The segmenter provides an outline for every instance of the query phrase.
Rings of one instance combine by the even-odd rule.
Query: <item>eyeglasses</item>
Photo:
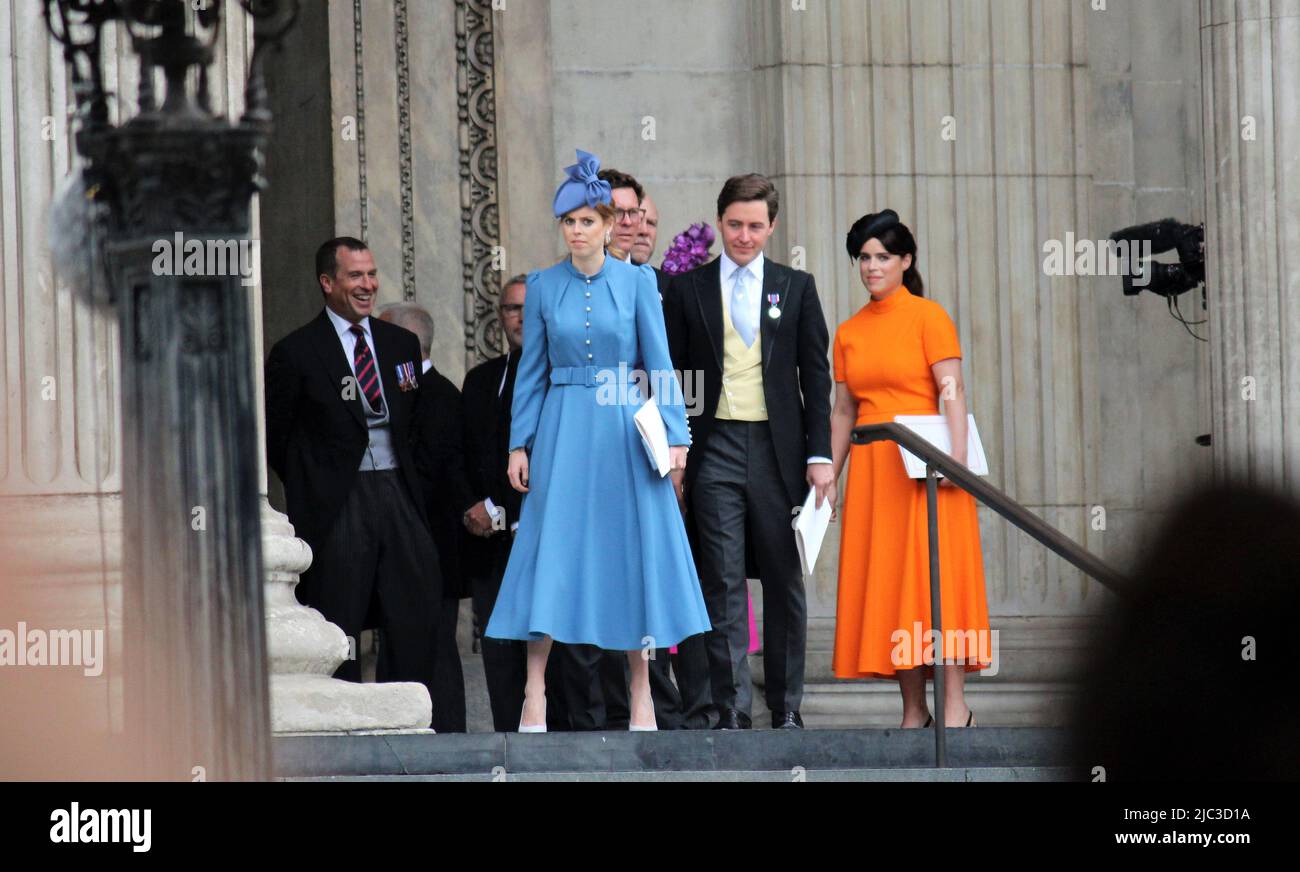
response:
[[[647,211],[643,208],[627,209],[615,208],[614,212],[616,221],[622,223],[625,219],[629,219],[634,223],[640,223]]]
[[[509,315],[513,316],[522,314],[524,308],[523,304],[501,304],[501,310],[503,315]]]

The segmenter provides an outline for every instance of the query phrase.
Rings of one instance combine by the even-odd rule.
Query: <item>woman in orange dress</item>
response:
[[[836,478],[849,460],[849,477],[843,507],[833,670],[837,678],[892,678],[898,680],[903,700],[903,727],[930,726],[925,680],[931,676],[939,640],[932,638],[925,482],[906,477],[898,445],[890,441],[850,446],[853,426],[891,421],[900,414],[938,415],[940,393],[957,461],[966,463],[967,413],[958,336],[952,320],[938,303],[924,298],[913,235],[891,209],[859,218],[848,234],[847,246],[871,301],[838,328],[834,343],[835,404],[832,414],[833,469]],[[990,665],[990,638],[976,507],[973,497],[944,480],[938,489],[938,519],[945,692],[945,726],[974,726],[974,718],[964,699],[964,674]]]

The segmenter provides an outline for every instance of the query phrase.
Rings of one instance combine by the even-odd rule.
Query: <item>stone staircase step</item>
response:
[[[646,778],[663,780],[736,779],[788,780],[811,773],[822,773],[821,780],[873,780],[891,773],[935,772],[932,730],[873,729],[810,729],[799,731],[700,731],[557,733],[529,735],[493,733],[447,734],[405,733],[276,736],[274,741],[275,771],[280,778],[335,778],[454,777],[518,780],[533,776],[568,780]],[[1011,727],[948,730],[946,780],[978,780],[998,772],[997,780],[1059,779],[1069,767],[1067,733],[1059,728]]]
[[[809,770],[798,774],[784,771],[748,770],[710,770],[504,773],[349,776],[323,776],[286,778],[281,780],[320,782],[386,782],[395,781],[442,782],[625,782],[789,782],[798,780],[810,782],[1023,782],[1050,782],[1080,780],[1069,767],[1006,767],[932,768],[896,768]]]

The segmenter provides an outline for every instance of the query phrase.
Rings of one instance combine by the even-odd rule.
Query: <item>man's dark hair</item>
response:
[[[776,220],[779,208],[779,196],[772,182],[765,176],[755,173],[750,173],[731,177],[725,182],[717,200],[717,214],[720,219],[731,203],[761,200],[766,203],[770,223]]]
[[[513,276],[501,284],[501,291],[503,294],[506,289],[515,284],[527,284],[527,273],[521,273]]]
[[[645,195],[644,188],[633,176],[613,168],[607,168],[598,171],[598,178],[609,183],[611,189],[624,188],[631,188],[634,192],[640,205]]]
[[[359,239],[348,236],[341,236],[327,241],[318,248],[315,258],[316,278],[318,282],[320,275],[327,275],[332,278],[336,275],[338,265],[337,250],[341,247],[354,251],[361,251],[368,250],[367,244]]]

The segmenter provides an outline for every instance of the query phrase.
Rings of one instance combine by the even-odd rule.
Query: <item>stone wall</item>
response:
[[[1140,549],[1144,530],[1179,489],[1210,474],[1210,452],[1193,441],[1208,428],[1207,354],[1153,295],[1125,298],[1118,277],[1046,276],[1042,248],[1046,240],[1101,239],[1122,226],[1168,216],[1196,224],[1202,220],[1196,3],[896,0],[709,4],[578,0],[520,14],[513,5],[496,17],[506,58],[517,38],[532,57],[549,41],[550,89],[539,86],[545,67],[505,68],[499,78],[501,116],[521,119],[502,136],[508,167],[520,142],[529,171],[556,179],[577,145],[638,176],[661,208],[661,248],[690,221],[712,220],[717,189],[729,174],[754,170],[773,176],[782,192],[782,213],[768,254],[814,272],[832,330],[868,299],[842,248],[847,227],[864,212],[894,207],[917,234],[928,294],[943,304],[959,325],[968,391],[990,460],[990,480],[1094,552],[1122,566]],[[1006,653],[996,706],[1007,720],[1061,717],[1056,691],[1105,597],[1096,585],[988,510],[980,509],[990,607]],[[547,212],[552,186],[538,185],[502,215],[510,250],[547,262],[563,252]],[[829,540],[810,591],[811,679],[827,679],[835,602],[837,540]],[[827,690],[826,716],[858,717],[859,704]],[[1188,319],[1204,317],[1191,293],[1181,302]],[[550,163],[539,144],[550,137]],[[549,117],[550,129],[528,122]]]

